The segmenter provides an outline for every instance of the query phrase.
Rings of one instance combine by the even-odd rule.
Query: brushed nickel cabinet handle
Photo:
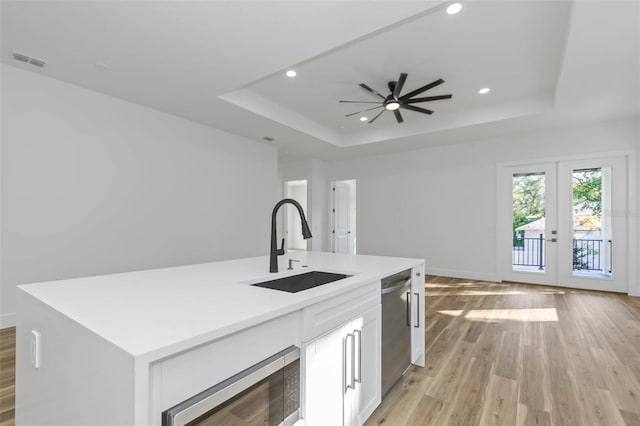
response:
[[[354,330],[353,335],[357,335],[358,341],[358,375],[356,379],[355,378],[355,382],[360,383],[362,383],[362,334],[361,330]]]
[[[420,327],[420,297],[419,293],[414,293],[415,296],[416,294],[416,301],[417,319],[417,324],[413,327],[418,328]]]
[[[351,383],[350,388],[355,390],[355,335],[350,333],[348,336],[351,336]]]
[[[348,335],[343,338],[343,351],[342,362],[343,372],[342,376],[343,386],[343,394],[347,394],[346,393],[348,389],[348,385],[346,377],[347,373],[347,365],[346,361],[347,355],[347,343]]]

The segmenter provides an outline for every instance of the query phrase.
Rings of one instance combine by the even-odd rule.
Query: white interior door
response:
[[[333,250],[335,253],[356,254],[356,197],[355,180],[348,180],[334,182],[332,190],[333,196],[333,206],[332,210],[333,224],[332,237],[333,235]]]
[[[511,281],[563,286],[586,289],[622,292],[627,292],[627,173],[625,156],[516,166],[503,168],[502,191],[505,201],[501,208],[503,212],[500,226],[503,227],[502,249],[503,279]]]

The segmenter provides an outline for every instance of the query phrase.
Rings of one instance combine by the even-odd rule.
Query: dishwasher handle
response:
[[[390,293],[391,293],[404,287],[411,284],[411,278],[408,278],[408,279],[392,286],[382,288],[381,293],[383,295]]]
[[[411,325],[411,292],[407,291],[405,295],[406,297],[406,325],[410,327]]]

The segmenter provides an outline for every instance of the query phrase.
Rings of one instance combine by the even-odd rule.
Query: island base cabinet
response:
[[[421,367],[425,367],[425,317],[426,319],[424,264],[412,269],[411,298],[411,344],[412,348],[411,363]]]
[[[380,403],[381,399],[381,307],[378,303],[354,319],[303,345],[305,360],[304,385],[304,414],[306,426],[345,425],[362,425]]]

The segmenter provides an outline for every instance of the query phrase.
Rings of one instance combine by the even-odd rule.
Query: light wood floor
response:
[[[15,328],[9,328],[5,329],[0,329],[0,426],[14,425],[14,405],[15,383]]]
[[[429,276],[426,284],[427,368],[412,367],[390,391],[366,424],[371,425],[550,425],[629,425],[640,426],[640,299],[619,295],[551,287],[490,283]],[[15,380],[15,329],[0,329],[0,426],[13,425]]]
[[[503,283],[490,283],[428,276],[426,288],[426,318],[427,368],[412,367],[390,391],[366,425],[568,425],[640,425],[640,299],[608,293],[580,291],[571,289]]]

